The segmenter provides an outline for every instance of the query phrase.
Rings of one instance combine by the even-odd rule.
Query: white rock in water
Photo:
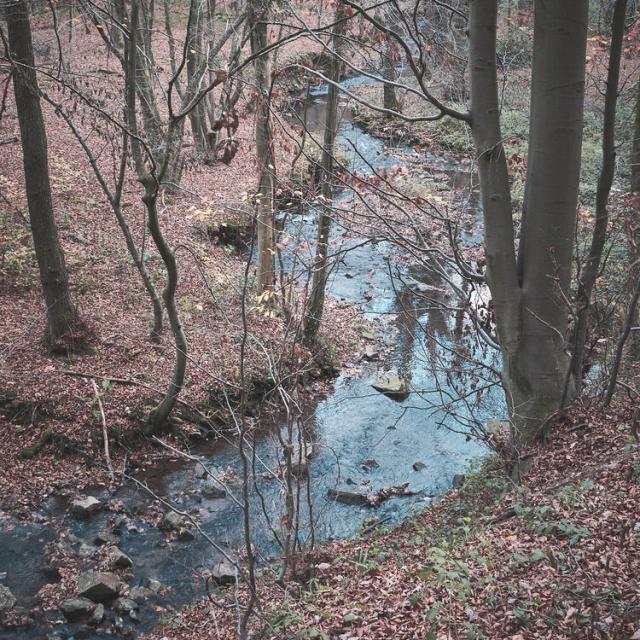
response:
[[[101,508],[102,504],[99,500],[91,496],[87,496],[72,501],[71,508],[72,513],[77,517],[83,518],[87,517]]]
[[[396,372],[390,372],[381,376],[371,383],[371,386],[378,391],[388,396],[399,400],[406,399],[409,395],[409,389],[407,381],[399,376]]]

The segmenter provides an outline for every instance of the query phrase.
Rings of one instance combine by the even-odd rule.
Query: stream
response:
[[[485,453],[482,447],[464,434],[458,419],[438,407],[460,393],[448,376],[446,346],[459,344],[460,317],[434,303],[447,301],[446,285],[429,270],[395,263],[396,249],[388,242],[364,243],[334,224],[332,242],[340,246],[341,256],[329,279],[328,295],[342,304],[355,305],[375,329],[365,336],[371,346],[370,360],[354,355],[354,363],[340,374],[330,395],[306,408],[300,426],[314,447],[308,470],[315,542],[352,536],[375,520],[392,525],[422,509],[452,486],[453,478]],[[127,483],[111,496],[103,487],[85,493],[105,502],[117,500],[122,504],[122,516],[104,508],[83,521],[71,516],[67,497],[50,497],[31,523],[22,523],[0,513],[0,582],[13,591],[19,607],[37,608],[37,591],[55,577],[45,558],[43,546],[65,534],[65,544],[77,553],[93,554],[96,535],[104,530],[115,531],[119,538],[118,545],[133,561],[131,587],[158,580],[163,587],[156,602],[140,605],[137,622],[125,618],[114,632],[114,614],[108,610],[104,623],[96,629],[66,623],[60,611],[38,612],[35,623],[24,628],[0,629],[0,638],[7,639],[123,637],[150,630],[159,620],[179,616],[179,608],[204,594],[204,575],[222,558],[200,534],[191,540],[173,539],[143,519],[153,508],[153,497],[134,483]],[[242,547],[242,511],[230,498],[207,497],[190,461],[162,462],[135,475],[153,491],[196,517],[203,530],[233,557]],[[347,104],[343,106],[338,141],[355,172],[370,173],[369,163],[376,168],[411,165],[412,175],[445,175],[452,189],[471,184],[471,175],[437,157],[389,147],[352,124]],[[252,537],[261,564],[276,558],[277,552],[265,512],[277,529],[283,501],[281,481],[268,473],[268,468],[277,468],[282,449],[277,436],[278,426],[266,425],[256,442],[257,484],[261,498],[254,492],[251,497]],[[191,452],[213,470],[230,469],[240,477],[242,464],[234,442],[219,441],[196,446]],[[327,496],[330,489],[365,492],[407,483],[413,495],[391,498],[374,507],[338,503]],[[285,231],[312,256],[315,210],[305,210],[289,216]],[[382,372],[396,370],[412,385],[409,397],[400,402],[374,390],[371,384]],[[326,90],[315,90],[307,103],[307,120],[312,130],[321,131],[326,105]],[[504,414],[502,395],[496,387],[485,394],[482,405],[473,410],[480,421]],[[480,241],[477,195],[472,192],[467,204],[476,222],[466,231],[465,240],[471,244]],[[301,536],[304,541],[309,535],[308,508],[304,508]],[[240,485],[232,480],[227,485],[228,491],[240,497]],[[336,204],[353,197],[346,191],[336,194]],[[293,255],[284,258],[291,267]],[[360,77],[345,83],[363,82]]]

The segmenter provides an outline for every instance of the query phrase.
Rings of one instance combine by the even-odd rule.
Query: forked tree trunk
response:
[[[256,113],[256,156],[259,174],[258,191],[256,197],[256,218],[258,254],[256,285],[258,295],[275,285],[274,242],[274,217],[275,159],[273,151],[273,139],[270,121],[270,73],[269,54],[265,53],[255,59],[254,63],[257,98]],[[251,51],[253,55],[266,48],[268,40],[266,19],[270,0],[250,0],[248,11],[249,18]]]
[[[304,341],[307,346],[311,346],[315,343],[323,314],[326,286],[328,274],[328,250],[332,219],[334,149],[338,123],[339,90],[335,84],[340,80],[341,63],[337,56],[332,56],[329,77],[333,82],[329,84],[321,163],[321,194],[323,198],[318,225],[315,256],[313,268],[311,292],[307,302],[304,326]],[[339,52],[341,48],[341,38],[343,30],[344,5],[339,1],[336,8],[335,23],[332,38],[334,51]]]
[[[613,12],[608,70],[603,121],[602,148],[602,163],[597,186],[595,212],[595,222],[590,249],[582,269],[578,283],[577,306],[577,319],[572,342],[571,378],[575,381],[577,391],[581,391],[584,369],[584,362],[593,288],[599,271],[608,229],[609,218],[608,201],[615,173],[616,154],[615,143],[615,127],[621,55],[622,51],[627,0],[616,0]]]
[[[534,46],[527,184],[517,267],[514,246],[514,231],[506,162],[501,142],[495,56],[497,0],[473,0],[470,19],[472,98],[472,130],[476,147],[484,212],[487,276],[492,295],[503,358],[503,385],[513,425],[516,446],[529,444],[545,433],[555,412],[560,409],[569,367],[566,342],[569,292],[580,167],[588,0],[566,0],[560,3],[537,0],[535,4]],[[574,396],[574,384],[569,384],[568,399]]]
[[[83,338],[78,332],[81,326],[70,295],[68,277],[63,250],[59,241],[52,203],[49,175],[47,142],[45,126],[41,108],[34,58],[28,7],[25,0],[6,4],[5,12],[7,21],[9,44],[14,62],[13,83],[21,137],[27,198],[31,227],[47,311],[47,342],[53,350],[64,350],[76,348]]]
[[[174,252],[169,245],[161,228],[157,206],[160,185],[172,160],[171,151],[176,145],[176,138],[181,135],[182,118],[169,124],[167,132],[166,148],[162,161],[155,174],[150,173],[146,165],[138,139],[138,129],[135,105],[136,105],[135,77],[138,66],[136,59],[141,49],[138,44],[139,28],[139,6],[137,0],[133,0],[131,8],[130,29],[126,52],[127,119],[132,136],[131,147],[138,178],[144,188],[143,202],[146,208],[148,229],[168,274],[162,296],[175,345],[175,358],[173,374],[165,395],[155,408],[149,413],[145,433],[154,434],[162,429],[174,408],[184,383],[187,363],[187,344],[175,298],[178,281],[178,268]]]

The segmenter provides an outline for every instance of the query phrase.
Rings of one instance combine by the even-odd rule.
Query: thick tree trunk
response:
[[[501,141],[495,55],[497,0],[474,0],[471,6],[470,29],[471,40],[472,128],[477,154],[485,224],[485,245],[488,284],[491,290],[503,360],[503,383],[513,425],[515,446],[528,444],[544,434],[551,418],[561,405],[569,364],[566,347],[567,311],[580,166],[588,0],[574,0],[551,4],[542,0],[536,2],[532,90],[527,185],[517,268],[514,249],[514,233],[506,161]],[[569,385],[569,399],[574,395],[573,385]]]
[[[275,159],[273,151],[273,140],[270,119],[270,73],[269,54],[265,53],[255,59],[254,64],[257,97],[256,114],[256,156],[259,174],[258,191],[256,198],[256,218],[258,249],[258,259],[256,285],[258,294],[262,294],[265,290],[273,288],[275,283],[274,246],[274,217]],[[249,16],[251,51],[254,55],[267,47],[267,17],[270,0],[251,0],[248,9]]]
[[[45,126],[42,114],[34,60],[28,8],[24,0],[20,0],[6,5],[6,16],[11,54],[16,65],[13,74],[14,91],[21,135],[27,196],[31,227],[47,311],[47,342],[53,350],[73,349],[82,338],[78,332],[81,327],[70,295],[68,278],[63,251],[59,241],[53,210],[49,177],[47,142]]]
[[[577,320],[573,335],[572,346],[571,374],[569,378],[575,381],[577,392],[581,390],[583,377],[585,349],[590,312],[591,296],[600,267],[602,255],[607,235],[607,229],[609,220],[608,201],[614,177],[616,156],[615,143],[615,127],[617,99],[627,0],[616,0],[612,20],[611,38],[603,123],[602,146],[602,164],[597,186],[595,212],[595,221],[590,250],[581,272],[578,284],[577,305]]]
[[[575,395],[575,383],[569,379],[569,358],[567,352],[568,306],[581,159],[588,0],[564,0],[558,3],[535,0],[533,65],[527,179],[519,254],[522,297],[521,327],[516,357],[511,364],[506,388],[519,440],[526,443],[546,434],[552,415],[561,408],[562,400],[571,401]]]
[[[502,142],[495,53],[496,41],[497,0],[477,0],[472,3],[469,26],[470,36],[471,98],[471,125],[476,151],[484,218],[485,238],[486,273],[493,300],[498,336],[502,350],[504,383],[510,384],[512,362],[516,355],[519,341],[521,314],[521,293],[517,276],[512,209],[506,158]]]
[[[315,259],[314,258],[311,292],[307,304],[304,328],[304,343],[311,347],[316,340],[323,313],[328,269],[328,248],[331,229],[332,215],[334,148],[338,122],[339,88],[334,84],[329,84],[328,96],[321,162],[321,194],[323,198],[318,226]],[[336,24],[333,30],[333,51],[340,51],[343,28],[344,5],[338,1],[335,19]],[[329,77],[336,84],[340,80],[341,62],[336,56],[332,56]]]

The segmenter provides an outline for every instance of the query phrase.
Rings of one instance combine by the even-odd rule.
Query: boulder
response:
[[[117,545],[119,538],[116,534],[106,531],[102,531],[96,535],[94,540],[95,544],[99,546],[104,545]]]
[[[71,502],[71,513],[77,518],[87,518],[92,514],[99,510],[102,506],[102,503],[97,498],[90,496],[82,497],[76,499]]]
[[[219,585],[234,584],[236,581],[237,571],[235,566],[227,560],[223,560],[222,562],[215,564],[211,572],[211,576]]]
[[[16,603],[16,599],[14,595],[9,588],[3,585],[0,585],[0,614],[14,607]]]
[[[368,328],[364,328],[361,332],[361,336],[366,340],[368,340],[372,341],[377,340],[377,336],[376,335],[372,330]]]
[[[130,557],[120,549],[116,546],[111,546],[108,550],[108,557],[109,565],[113,568],[127,568],[132,567],[133,563]]]
[[[153,596],[154,592],[149,588],[141,586],[133,587],[129,592],[129,598],[133,600],[138,603],[141,603]]]
[[[374,345],[369,345],[369,344],[365,346],[365,349],[362,358],[368,361],[377,361],[379,358],[379,352],[378,348]]]
[[[461,489],[464,484],[466,479],[464,474],[456,474],[453,476],[452,483],[452,487],[455,489]]]
[[[179,529],[183,524],[183,516],[182,516],[174,511],[167,511],[161,521],[159,526],[161,530],[171,531]]]
[[[150,591],[157,594],[160,590],[162,586],[162,584],[158,580],[150,578],[147,583],[147,585]]]
[[[206,467],[200,462],[195,463],[194,472],[196,478],[201,479],[206,478],[208,474]]]
[[[209,499],[220,499],[226,497],[226,491],[221,487],[219,483],[212,478],[207,478],[204,483],[201,490],[203,496]]]
[[[81,574],[78,580],[78,595],[89,599],[97,603],[108,603],[117,597],[120,584],[119,578],[112,573],[88,571]]]
[[[115,611],[122,613],[130,614],[130,612],[137,610],[139,606],[137,602],[130,598],[124,597],[119,597],[114,603],[113,607]]]
[[[413,463],[412,467],[414,471],[420,471],[427,467],[426,466],[423,462],[419,461],[417,461]]]
[[[195,539],[195,534],[193,530],[189,527],[184,527],[179,530],[178,536],[179,540],[186,542],[191,541]]]
[[[100,603],[96,605],[94,610],[88,622],[88,624],[92,626],[96,626],[100,624],[103,620],[105,615],[105,608],[103,604]]]
[[[395,372],[389,372],[384,374],[372,382],[371,385],[374,389],[382,393],[395,400],[400,401],[406,399],[409,395],[409,389],[407,381]]]
[[[60,604],[60,609],[69,622],[77,622],[89,618],[96,608],[96,604],[87,598],[83,597],[75,597],[66,600]]]

